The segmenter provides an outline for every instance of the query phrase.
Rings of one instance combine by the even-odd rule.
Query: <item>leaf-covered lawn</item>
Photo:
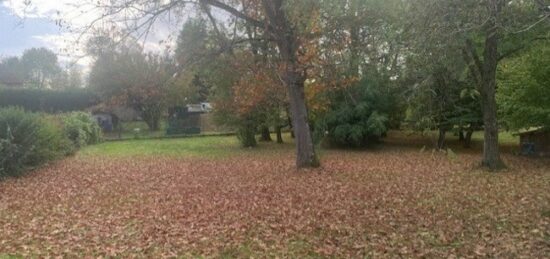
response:
[[[124,143],[100,145],[92,148],[105,148],[107,154],[102,156],[100,150],[87,150],[76,156],[46,167],[26,177],[0,182],[0,255],[40,256],[59,255],[70,257],[96,256],[145,257],[195,256],[256,257],[446,257],[450,255],[469,257],[548,257],[550,250],[550,161],[504,155],[510,170],[497,174],[484,173],[475,168],[480,154],[459,152],[456,158],[414,148],[390,145],[366,151],[324,151],[322,156],[323,168],[296,172],[293,165],[292,146],[265,145],[258,151],[244,150],[228,144],[230,155],[196,158],[198,153],[177,157],[172,154],[114,155],[117,145],[157,145],[158,142],[137,141]],[[211,148],[217,149],[228,138],[220,138],[220,142],[211,142]],[[178,145],[186,145],[186,140],[178,140]]]

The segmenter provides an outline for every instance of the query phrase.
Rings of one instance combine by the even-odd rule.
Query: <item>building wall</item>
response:
[[[113,129],[113,119],[111,115],[110,114],[102,113],[98,113],[91,116],[93,117],[104,132],[111,132]]]
[[[528,143],[533,143],[534,145],[535,152],[537,155],[546,156],[550,156],[550,133],[546,132],[531,132],[533,133],[528,133],[520,135],[520,142],[521,146]]]

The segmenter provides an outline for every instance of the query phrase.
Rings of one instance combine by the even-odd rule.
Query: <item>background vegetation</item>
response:
[[[14,106],[21,107],[28,111],[54,113],[77,111],[83,110],[92,106],[98,103],[98,97],[88,89],[78,88],[65,90],[45,89],[23,88],[0,88],[0,107],[5,107]]]
[[[29,169],[31,169],[50,161],[72,154],[81,147],[88,144],[94,144],[100,142],[100,132],[96,122],[88,114],[82,113],[75,113],[67,115],[59,115],[55,116],[29,112],[27,112],[20,108],[12,108],[0,108],[0,179],[9,176],[17,176]]]

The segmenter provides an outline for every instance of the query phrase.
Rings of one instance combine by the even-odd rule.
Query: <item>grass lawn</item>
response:
[[[480,157],[480,143],[476,142],[471,150],[461,149],[453,139],[448,143],[457,155],[451,156],[437,152],[420,150],[432,140],[393,131],[382,145],[364,150],[347,150],[325,149],[321,151],[322,168],[298,171],[294,170],[294,149],[289,138],[287,144],[261,143],[258,149],[241,149],[234,137],[205,137],[199,138],[110,142],[86,148],[75,156],[42,168],[27,176],[0,182],[0,258],[60,256],[69,257],[217,257],[228,258],[271,257],[298,258],[343,257],[375,258],[382,257],[454,257],[544,258],[550,255],[550,160],[519,157],[512,154],[514,138],[503,138],[504,160],[510,168],[499,174],[482,172],[477,167]]]
[[[162,137],[166,135],[166,129],[168,125],[167,121],[162,120],[160,123],[160,129],[157,131],[149,131],[147,124],[143,121],[121,122],[121,129],[115,129],[113,132],[105,134],[104,137],[108,139],[117,139],[121,138],[123,139],[146,138],[153,138]]]
[[[88,147],[80,152],[81,156],[133,156],[172,156],[185,157],[189,156],[200,157],[216,157],[229,155],[232,151],[239,150],[238,141],[235,137],[199,137],[195,138],[167,139],[136,140],[120,141],[107,142],[97,145]]]
[[[106,142],[98,145],[87,147],[78,154],[81,156],[100,156],[123,157],[145,157],[150,156],[200,158],[227,158],[240,155],[251,156],[263,156],[272,153],[293,151],[293,145],[289,144],[284,144],[266,143],[255,148],[241,148],[236,136],[205,136],[203,137],[195,137],[167,139],[139,139],[135,140]],[[289,136],[285,136],[287,141],[290,141]]]

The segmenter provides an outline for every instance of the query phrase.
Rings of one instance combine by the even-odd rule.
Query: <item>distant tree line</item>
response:
[[[55,89],[74,89],[83,87],[83,83],[81,70],[76,66],[72,66],[68,69],[63,69],[58,62],[58,56],[50,50],[45,48],[32,48],[24,51],[21,57],[8,57],[0,60],[0,86],[15,88]]]

